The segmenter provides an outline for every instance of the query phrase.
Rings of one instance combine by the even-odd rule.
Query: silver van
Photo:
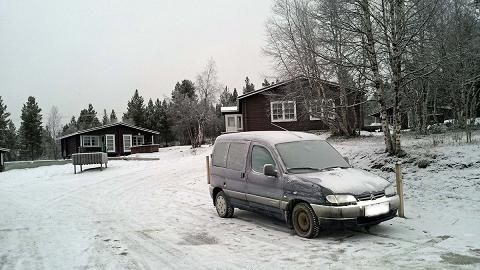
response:
[[[294,229],[297,235],[308,238],[316,237],[322,228],[338,223],[349,226],[372,226],[395,217],[399,206],[399,199],[393,185],[383,178],[363,170],[352,168],[346,160],[327,142],[312,134],[299,132],[277,131],[262,131],[225,134],[218,137],[215,142],[212,156],[211,169],[210,193],[219,216],[223,218],[233,217],[234,208],[259,212],[284,219],[289,227]]]

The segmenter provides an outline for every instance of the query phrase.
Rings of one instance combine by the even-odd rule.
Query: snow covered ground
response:
[[[158,161],[110,161],[107,170],[90,169],[74,176],[72,165],[60,165],[9,171],[0,174],[0,269],[291,269],[347,269],[462,268],[471,269],[480,268],[480,151],[479,134],[475,134],[476,144],[468,145],[454,143],[445,138],[443,143],[433,148],[431,137],[417,138],[407,136],[405,147],[409,155],[403,159],[407,219],[396,218],[369,230],[331,230],[323,232],[319,238],[310,240],[297,237],[280,221],[249,212],[236,210],[234,219],[222,219],[217,216],[210,199],[205,173],[205,156],[211,152],[211,147],[203,147],[194,153],[187,147],[164,148],[158,153],[141,155],[160,157]],[[350,140],[334,140],[330,142],[343,154],[349,157],[353,165],[370,170],[390,179],[394,177],[391,168],[396,160],[382,154],[382,138],[377,135]],[[426,169],[420,169],[414,164],[423,158],[432,163]]]

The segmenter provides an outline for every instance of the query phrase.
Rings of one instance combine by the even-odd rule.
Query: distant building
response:
[[[70,158],[73,153],[90,152],[97,152],[101,151],[106,152],[111,156],[127,155],[131,153],[131,147],[143,145],[151,145],[159,140],[154,138],[159,135],[159,132],[121,122],[119,122],[79,131],[60,137],[62,156],[64,158]]]

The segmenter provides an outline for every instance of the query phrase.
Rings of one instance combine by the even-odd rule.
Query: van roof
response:
[[[243,140],[263,142],[267,144],[274,145],[281,143],[296,141],[317,140],[323,140],[318,136],[310,133],[289,131],[254,131],[250,132],[246,132],[230,133],[221,135],[217,137],[216,141],[222,141]]]

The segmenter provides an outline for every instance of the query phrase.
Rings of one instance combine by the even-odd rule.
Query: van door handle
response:
[[[245,178],[245,173],[243,171],[241,174],[241,178]]]

